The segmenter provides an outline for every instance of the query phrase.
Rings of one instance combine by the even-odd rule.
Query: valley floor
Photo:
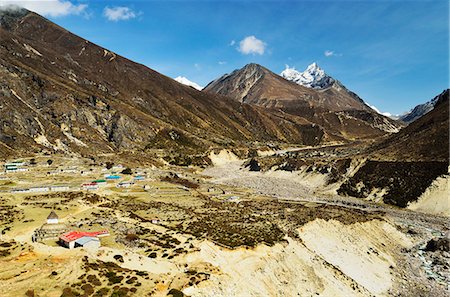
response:
[[[38,165],[29,167],[29,171],[5,174],[0,182],[0,213],[2,222],[0,244],[0,291],[3,296],[165,296],[280,296],[447,296],[449,292],[448,252],[426,246],[429,240],[442,238],[449,228],[448,218],[407,210],[350,197],[344,198],[333,194],[333,188],[326,186],[321,175],[276,171],[251,173],[239,160],[225,155],[217,165],[204,170],[169,167],[165,169],[136,168],[133,175],[120,174],[119,167],[106,170],[85,160],[55,159],[51,166],[43,165],[45,159],[38,159]],[[55,240],[31,242],[33,231],[42,225],[51,209],[55,210],[68,229],[87,231],[108,230],[111,236],[102,238],[100,249],[77,248],[69,250],[56,244]],[[10,191],[51,184],[67,185],[67,191],[39,193]],[[119,174],[120,181],[109,180],[96,190],[88,191],[78,188],[83,183],[103,178],[107,174]],[[116,186],[127,182],[131,183],[129,188]]]

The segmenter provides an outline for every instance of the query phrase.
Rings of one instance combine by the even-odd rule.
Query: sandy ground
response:
[[[419,198],[416,202],[412,203],[408,206],[408,209],[433,214],[441,215],[450,217],[450,176],[438,177],[427,190]]]
[[[388,223],[378,220],[346,226],[336,221],[315,220],[302,227],[299,231],[301,242],[287,238],[287,243],[277,244],[273,247],[261,245],[252,250],[243,248],[231,251],[219,247],[208,241],[203,242],[200,246],[201,250],[188,256],[187,262],[206,261],[220,268],[223,274],[212,276],[210,280],[184,290],[187,295],[196,296],[374,296],[388,296],[392,283],[390,267],[395,266],[394,251],[400,247],[411,247],[411,241]],[[395,245],[386,246],[383,242],[395,242]]]
[[[214,166],[222,166],[227,164],[231,162],[235,162],[240,160],[239,159],[236,155],[231,152],[227,150],[222,150],[216,154],[212,150],[209,156],[209,157],[211,161]]]
[[[392,253],[396,245],[406,248],[412,247],[412,243],[407,237],[397,230],[391,225],[385,222],[375,220],[369,222],[346,225],[336,221],[332,221],[316,220],[315,222],[309,223],[300,229],[300,237],[305,246],[319,255],[325,260],[337,267],[345,274],[367,290],[372,294],[381,295],[385,295],[392,285],[392,280],[389,267],[396,265]],[[395,243],[395,245],[386,246],[386,242]]]
[[[211,167],[206,169],[201,173],[205,176],[211,177],[210,182],[217,184],[223,184],[239,188],[244,188],[252,190],[256,194],[261,194],[291,201],[303,201],[322,202],[340,204],[348,202],[355,204],[366,204],[363,200],[357,198],[336,196],[333,186],[325,186],[326,180],[326,176],[322,174],[311,172],[310,173],[297,171],[292,172],[282,171],[252,172],[242,167],[243,161],[233,161],[222,165]]]

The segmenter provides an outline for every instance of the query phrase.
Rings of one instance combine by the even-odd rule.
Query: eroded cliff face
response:
[[[311,296],[388,296],[403,291],[415,292],[414,284],[402,289],[399,285],[405,275],[413,274],[405,264],[401,250],[413,247],[413,241],[389,223],[377,220],[345,225],[337,221],[317,219],[297,229],[297,239],[286,238],[286,242],[271,247],[260,245],[252,249],[240,248],[233,250],[225,249],[207,241],[201,244],[199,252],[187,256],[187,261],[194,263],[206,262],[218,268],[219,273],[211,275],[209,279],[196,285],[183,290],[187,295],[196,296],[297,296],[297,294]]]

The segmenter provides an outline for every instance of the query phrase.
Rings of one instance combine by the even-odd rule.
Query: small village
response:
[[[174,183],[170,180],[186,181],[181,174],[175,174],[169,171],[137,169],[132,170],[122,165],[94,166],[86,166],[86,164],[75,164],[67,165],[61,160],[54,162],[50,159],[38,162],[34,159],[27,160],[13,160],[3,164],[3,171],[0,171],[0,195],[16,195],[22,199],[33,201],[35,197],[41,201],[37,204],[46,209],[50,208],[46,204],[47,197],[64,197],[73,193],[82,193],[105,196],[112,195],[142,195],[158,199],[162,198],[171,200],[174,196],[178,199],[192,196],[192,190],[217,201],[239,203],[242,197],[248,196],[250,193],[229,190],[213,185],[190,189],[194,184],[190,182],[178,182]],[[44,223],[35,229],[30,238],[32,242],[38,242],[48,244],[56,243],[60,246],[72,249],[76,247],[90,248],[102,246],[100,238],[109,235],[109,230],[84,230],[75,224],[70,225],[61,218],[58,211],[71,209],[68,204],[54,203],[49,201],[48,205],[53,205]],[[155,214],[148,220],[153,224],[160,224],[161,218]],[[35,202],[25,202],[22,204],[32,206]],[[92,206],[84,205],[84,208]]]
[[[27,269],[33,272],[29,280],[41,278],[41,272],[49,270],[51,277],[57,277],[69,268],[77,271],[72,277],[81,277],[86,266],[107,263],[109,273],[106,279],[100,274],[96,276],[104,286],[96,290],[112,293],[127,290],[129,295],[140,290],[134,284],[142,284],[142,289],[149,290],[158,285],[163,292],[169,288],[166,280],[173,277],[166,274],[170,271],[177,271],[176,266],[184,267],[184,257],[197,251],[203,239],[195,239],[209,230],[186,209],[201,209],[206,205],[220,203],[233,208],[253,195],[250,191],[212,184],[190,169],[173,171],[169,168],[131,168],[117,164],[93,164],[89,159],[69,160],[65,158],[43,156],[39,158],[12,160],[0,165],[0,218],[4,223],[0,231],[0,241],[12,244],[8,248],[0,246],[0,254],[5,253],[7,264],[12,255],[18,259],[29,259],[23,263],[34,263],[39,270]],[[178,271],[180,282],[175,288],[204,280],[214,269],[196,263]],[[136,283],[119,282],[119,288],[112,289],[112,273],[120,274],[123,266],[139,273]],[[32,286],[35,296],[48,290],[42,281],[40,286]],[[153,281],[144,281],[150,271],[160,271],[152,276]],[[72,292],[83,292],[82,285],[70,288]],[[27,270],[24,266],[14,264],[14,270]],[[76,259],[85,259],[82,266],[78,266]],[[73,283],[74,279],[69,275],[64,278]],[[52,264],[53,259],[58,259],[62,264]],[[207,217],[216,216],[208,210]],[[4,273],[0,268],[0,276],[6,277]],[[217,237],[222,233],[217,228]],[[24,248],[16,252],[16,247]],[[235,245],[234,240],[229,243]]]
[[[114,166],[109,170],[105,168],[101,170],[102,176],[98,179],[84,182],[79,185],[59,184],[50,184],[34,186],[25,188],[21,187],[15,187],[9,190],[10,193],[34,193],[57,192],[68,191],[91,190],[97,190],[101,187],[107,185],[107,182],[116,182],[115,184],[117,188],[129,188],[137,182],[142,182],[146,180],[145,175],[138,173],[134,175],[131,175],[131,171],[126,174],[130,176],[123,182],[125,176],[120,174],[127,169],[121,165]],[[30,172],[39,167],[38,165],[33,162],[17,161],[12,161],[2,165],[4,170],[0,174],[0,180],[7,180],[9,176],[19,173]],[[53,169],[46,174],[54,177],[59,175],[72,174],[78,174],[81,176],[88,176],[92,175],[92,172],[86,172],[75,167]],[[51,159],[48,163],[48,167],[51,167]]]

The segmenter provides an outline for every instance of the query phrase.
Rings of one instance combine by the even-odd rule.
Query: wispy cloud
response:
[[[327,50],[324,52],[324,56],[327,57],[338,56],[342,56],[342,54],[340,53],[336,53],[335,51]]]
[[[229,44],[229,46],[233,46],[237,43],[236,42],[235,40],[231,40]]]
[[[128,20],[136,18],[139,13],[137,13],[130,8],[125,6],[107,7],[109,6],[105,7],[103,13],[104,15],[108,20],[118,22],[116,21]]]
[[[24,0],[18,1],[0,0],[0,9],[14,9],[14,7],[21,7],[45,16],[56,17],[71,15],[77,15],[84,14],[88,6],[87,4],[74,4],[70,1],[58,0]]]
[[[241,40],[239,44],[238,51],[242,53],[247,55],[250,54],[256,54],[263,55],[265,51],[267,44],[261,40],[252,35],[253,36],[248,36]]]
[[[220,65],[224,65],[228,63],[225,61],[219,61],[218,64]]]

